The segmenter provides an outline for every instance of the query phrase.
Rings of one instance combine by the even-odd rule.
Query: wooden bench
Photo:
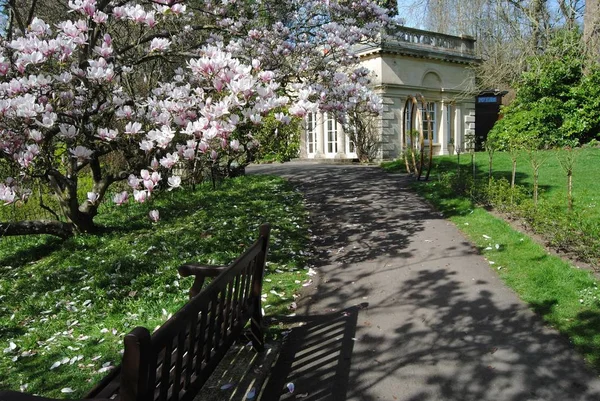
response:
[[[128,401],[191,401],[202,387],[233,343],[241,336],[248,322],[250,326],[248,333],[254,348],[259,352],[264,349],[261,302],[262,284],[268,246],[270,227],[266,224],[261,226],[259,239],[243,254],[228,266],[210,266],[194,264],[184,264],[178,269],[181,276],[196,276],[190,291],[190,300],[167,321],[152,334],[144,327],[137,327],[124,337],[124,352],[121,365],[115,369],[87,394],[86,399],[98,399]],[[13,391],[0,392],[0,401],[40,401],[45,399]],[[206,277],[215,277],[208,286],[202,289]]]

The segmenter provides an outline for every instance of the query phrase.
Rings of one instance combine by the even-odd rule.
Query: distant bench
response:
[[[261,352],[264,348],[264,335],[262,325],[261,297],[262,285],[270,232],[269,224],[261,225],[259,239],[244,253],[228,266],[211,266],[195,264],[185,264],[178,268],[180,276],[196,276],[190,291],[190,300],[151,335],[145,327],[137,327],[124,337],[124,352],[121,365],[116,368],[86,395],[85,399],[100,399],[126,401],[191,401],[202,387],[229,349],[242,334],[246,325],[250,320],[249,336],[255,350]],[[0,392],[0,401],[42,401],[47,399],[13,391]],[[215,277],[206,288],[202,289],[206,277]]]

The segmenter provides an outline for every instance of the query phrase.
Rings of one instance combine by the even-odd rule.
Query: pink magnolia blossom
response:
[[[175,4],[173,4],[170,8],[173,13],[177,15],[184,13],[185,13],[187,7],[183,4],[177,3]]]
[[[113,202],[117,205],[122,205],[128,201],[129,195],[127,191],[123,191],[123,192],[115,194],[113,198]]]
[[[132,173],[128,178],[128,185],[133,189],[138,189],[140,185],[141,180],[134,175]]]
[[[87,160],[91,158],[91,156],[94,152],[91,150],[83,146],[78,146],[69,150],[72,156],[78,159],[79,160]]]
[[[116,129],[100,128],[98,130],[98,137],[103,140],[109,142],[117,138],[118,132]]]
[[[143,203],[147,200],[148,200],[150,196],[149,192],[148,192],[144,190],[134,190],[133,193],[134,196],[134,200],[139,203]]]
[[[171,41],[167,39],[163,38],[154,38],[151,42],[149,51],[152,52],[159,52],[166,51],[170,46],[171,45]]]
[[[87,192],[87,201],[92,204],[96,204],[99,198],[99,194],[94,192]]]
[[[291,122],[291,118],[288,116],[282,113],[275,113],[275,116],[276,120],[282,123],[287,125],[288,124]]]
[[[29,133],[29,138],[34,141],[39,143],[40,142],[42,141],[43,137],[43,135],[41,131],[37,130],[31,130]]]
[[[181,177],[179,176],[172,176],[168,178],[169,191],[170,191],[176,188],[180,187],[181,183]]]
[[[3,201],[5,205],[11,204],[17,200],[17,195],[10,186],[5,185],[4,183],[0,183],[0,201]]]
[[[177,153],[167,153],[167,155],[160,160],[160,164],[164,167],[168,169],[172,168],[178,161],[179,157]]]
[[[152,222],[158,222],[159,218],[160,218],[158,210],[151,210],[149,213],[149,217]]]
[[[76,137],[78,133],[78,131],[75,127],[71,125],[61,124],[59,127],[61,133],[65,138],[72,139]]]
[[[142,128],[142,124],[138,122],[130,122],[126,124],[125,129],[125,133],[127,134],[134,135],[140,133],[142,133],[141,128]]]
[[[20,152],[17,156],[17,160],[20,165],[24,168],[28,168],[34,160],[35,156],[32,152],[28,151],[23,151],[25,152]]]

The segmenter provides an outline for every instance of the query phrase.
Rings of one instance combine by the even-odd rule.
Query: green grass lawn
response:
[[[576,210],[583,210],[591,216],[600,219],[600,181],[597,176],[599,170],[600,154],[600,149],[596,148],[579,149],[574,169],[573,178],[573,186],[574,206]],[[544,157],[545,161],[540,171],[540,196],[544,199],[558,202],[563,204],[566,211],[567,203],[567,178],[558,161],[555,151],[547,151]],[[493,160],[493,178],[505,178],[510,181],[512,168],[512,161],[508,152],[495,152]],[[516,183],[532,190],[533,182],[533,172],[526,153],[521,153],[518,158],[517,165]],[[457,171],[457,156],[436,156],[433,161],[433,168],[430,180],[434,181],[441,173]],[[474,155],[477,177],[485,180],[488,175],[488,154],[484,152],[479,152]],[[403,162],[398,161],[384,163],[383,168],[393,171],[406,171]],[[460,163],[464,170],[470,170],[471,158],[469,154],[460,154]]]
[[[432,203],[464,232],[490,262],[490,266],[526,302],[549,323],[565,334],[593,367],[600,372],[600,293],[598,282],[591,273],[546,252],[544,248],[525,235],[513,229],[504,221],[488,213],[484,208],[478,207],[468,198],[460,196],[436,179],[443,171],[456,171],[456,157],[439,157],[434,160],[436,167],[429,182],[415,182],[414,186],[418,192]],[[584,149],[579,156],[574,175],[575,208],[581,210],[592,221],[598,222],[598,208],[596,204],[600,188],[600,182],[593,174],[597,170],[595,161],[600,155],[600,149]],[[549,152],[546,162],[540,173],[540,182],[544,191],[542,196],[546,199],[553,199],[564,204],[566,214],[566,179],[555,157]],[[500,153],[495,155],[495,177],[509,177],[511,169],[510,159],[507,154]],[[521,185],[530,186],[532,181],[531,169],[522,158],[519,163],[518,181]],[[475,156],[480,179],[487,179],[487,154],[481,152]],[[400,162],[387,163],[383,168],[399,170],[403,168]],[[460,161],[470,166],[470,157],[462,155]]]
[[[65,241],[41,236],[0,239],[0,349],[0,389],[11,389],[60,398],[80,398],[116,364],[120,362],[123,336],[139,324],[152,330],[163,322],[185,302],[192,279],[180,279],[176,267],[185,262],[224,264],[232,261],[257,238],[259,224],[269,222],[272,226],[271,242],[263,293],[267,296],[262,305],[267,315],[289,314],[288,306],[293,302],[294,294],[306,278],[308,226],[301,195],[277,177],[248,176],[225,181],[215,190],[203,185],[196,192],[176,191],[162,194],[149,204],[120,206],[105,206],[96,220],[104,229],[100,235],[81,235]],[[152,224],[147,216],[150,209],[159,209],[161,220]],[[67,387],[74,392],[60,392]]]

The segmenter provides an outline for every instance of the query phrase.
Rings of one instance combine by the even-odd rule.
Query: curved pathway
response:
[[[563,337],[545,325],[495,274],[484,259],[457,229],[407,189],[407,177],[386,173],[375,167],[303,163],[251,166],[248,173],[281,175],[287,178],[305,194],[312,221],[317,276],[299,302],[295,317],[288,318],[294,325],[261,395],[263,401],[283,399],[368,401],[389,400],[423,401],[428,400],[518,401],[529,400],[600,400],[600,381]],[[291,394],[286,386],[293,382],[295,389]]]

